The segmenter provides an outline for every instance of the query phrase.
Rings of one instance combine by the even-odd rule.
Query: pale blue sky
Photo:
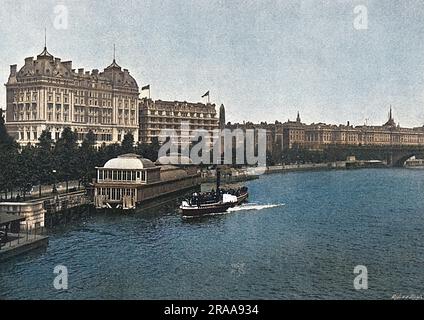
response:
[[[199,101],[203,93],[210,89],[212,102],[225,104],[229,122],[250,120],[255,122],[294,119],[298,109],[304,122],[318,122],[363,124],[367,117],[369,124],[381,124],[386,120],[389,104],[393,105],[395,118],[403,126],[422,126],[424,122],[424,2],[420,0],[387,1],[381,0],[286,1],[140,0],[84,0],[63,1],[41,0],[0,0],[0,78],[6,83],[10,64],[22,65],[25,57],[38,55],[42,50],[45,26],[48,34],[48,49],[52,54],[65,60],[73,60],[73,68],[102,69],[111,63],[114,42],[117,48],[117,62],[124,68],[128,68],[140,85],[151,84],[153,99]],[[354,6],[363,3],[368,7],[369,30],[353,29]],[[66,30],[54,29],[54,6],[63,3],[69,9],[69,24]],[[5,106],[5,88],[0,89],[0,106]]]

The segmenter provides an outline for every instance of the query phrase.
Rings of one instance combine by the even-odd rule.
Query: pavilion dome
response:
[[[143,169],[155,167],[155,164],[150,160],[142,157],[136,154],[124,154],[112,159],[111,159],[105,163],[104,168],[112,169],[133,170]]]

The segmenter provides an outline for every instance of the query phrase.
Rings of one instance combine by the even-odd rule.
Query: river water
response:
[[[247,182],[250,192],[250,203],[225,214],[196,219],[184,220],[176,212],[177,202],[171,202],[157,208],[131,215],[105,214],[93,214],[66,226],[56,227],[49,231],[50,241],[47,250],[38,251],[0,263],[0,298],[7,299],[73,299],[303,299],[389,299],[395,294],[424,296],[424,170],[398,169],[365,169],[277,174],[263,176],[257,180]],[[54,275],[53,270],[56,265],[65,265],[68,271],[68,290],[56,290],[53,285]],[[358,265],[366,266],[368,274],[368,290],[354,290],[354,268]]]

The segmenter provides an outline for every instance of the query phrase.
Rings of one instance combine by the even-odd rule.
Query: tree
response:
[[[78,156],[77,152],[78,150],[77,137],[76,133],[72,131],[70,127],[66,127],[63,131],[61,137],[57,141],[55,145],[54,152],[54,160],[57,167],[58,177],[66,182],[66,191],[68,191],[68,186],[69,180],[78,177]]]
[[[145,143],[138,143],[135,149],[136,154],[140,155],[141,156],[154,162],[158,159],[158,156],[159,150],[161,146],[160,145],[157,137],[153,137],[155,138],[152,138],[152,143],[149,144]]]
[[[33,185],[37,182],[38,178],[37,172],[38,170],[37,164],[34,160],[35,151],[35,147],[30,144],[23,147],[21,151],[18,155],[17,160],[19,164],[19,169],[15,173],[17,178],[16,179],[15,185],[18,189],[24,200],[26,199],[26,194],[31,190]]]
[[[38,169],[36,175],[38,181],[39,187],[39,195],[41,198],[41,185],[44,183],[53,183],[53,142],[51,138],[51,134],[48,130],[44,130],[41,134],[38,142],[35,149],[34,162],[37,163]]]
[[[0,145],[3,146],[11,146],[14,142],[13,138],[9,135],[6,128],[5,123],[3,112],[4,111],[0,109]]]
[[[132,133],[129,132],[124,135],[124,138],[121,145],[122,153],[130,153],[134,152],[134,138],[132,134]]]
[[[104,142],[101,147],[98,149],[97,156],[97,160],[96,165],[99,166],[103,166],[109,159],[114,158],[116,157],[122,153],[121,147],[120,145],[116,143],[108,145],[107,146]]]
[[[79,157],[78,167],[79,182],[86,186],[95,176],[95,167],[98,161],[98,153],[95,148],[96,141],[96,137],[92,130],[89,130],[82,143],[78,151]]]
[[[0,109],[0,176],[0,192],[4,192],[7,199],[7,193],[9,190],[12,194],[17,179],[16,172],[19,172],[17,167],[18,163],[19,145],[15,142],[13,138],[9,136],[6,129],[4,117],[2,112]]]

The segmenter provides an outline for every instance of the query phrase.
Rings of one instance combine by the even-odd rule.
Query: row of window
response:
[[[154,122],[159,123],[177,123],[184,122],[200,124],[214,124],[218,122],[218,120],[216,119],[193,119],[191,118],[187,120],[183,120],[176,117],[169,119],[164,118],[160,117],[145,117],[146,121],[154,123]]]
[[[142,171],[120,170],[103,170],[99,169],[98,172],[98,180],[100,181],[104,180],[117,181],[140,181],[140,178],[144,183],[146,180],[146,171]]]
[[[380,135],[372,136],[368,135],[364,136],[354,135],[347,135],[341,134],[341,141],[347,141],[352,142],[361,140],[369,142],[388,142],[392,141],[411,142],[417,142],[420,140],[419,137],[415,135],[411,136],[400,136]],[[321,136],[318,134],[306,134],[304,138],[307,141],[331,141],[338,140],[336,136],[329,134],[324,134]],[[299,137],[296,134],[293,138],[298,140]]]
[[[112,141],[112,134],[104,134],[106,133],[98,134],[94,133],[95,141]],[[79,132],[77,134],[77,138],[79,141],[83,141],[87,135],[87,133]]]
[[[84,98],[75,98],[75,104],[80,105],[86,105],[85,100]],[[100,106],[97,100],[92,101],[94,100],[89,99],[88,104],[89,105]],[[106,107],[111,107],[111,101],[107,101],[107,104],[106,101],[102,101],[101,106]]]
[[[25,132],[20,132],[18,133],[19,137],[19,140],[27,140],[25,141],[37,140],[38,138],[37,132],[35,131],[32,132],[32,136],[31,133],[31,131],[27,131],[25,136]]]
[[[136,189],[118,188],[97,188],[98,195],[100,195],[104,196],[106,200],[118,201],[122,201],[123,196],[128,196],[135,197],[136,193]]]
[[[21,131],[18,133],[19,137],[19,140],[30,141],[36,141],[38,140],[38,136],[36,131],[33,131],[29,130],[27,131]],[[101,134],[94,134],[96,142],[97,141],[106,141],[104,142],[112,141],[112,134],[103,133]],[[77,139],[80,141],[84,140],[85,136],[86,138],[86,133],[77,133]],[[58,131],[54,133],[54,139],[57,140],[60,138],[60,132]]]
[[[76,96],[83,97],[87,96],[91,98],[97,98],[110,99],[112,98],[112,94],[111,93],[97,92],[80,90],[76,90],[75,92]]]
[[[13,111],[22,111],[27,110],[25,111],[30,111],[31,109],[35,111],[37,108],[37,104],[35,103],[29,104],[31,103],[27,103],[23,104],[15,104],[13,109],[15,110]]]
[[[68,115],[66,114],[63,115],[63,118],[62,118],[62,115],[59,113],[54,114],[50,112],[47,115],[47,120],[50,121],[62,122],[62,119],[63,119],[63,122],[68,122],[70,119]]]
[[[14,113],[13,118],[14,116],[14,121],[18,121],[33,120],[37,120],[37,112],[35,112],[29,113],[31,112],[26,113],[20,112],[22,113]]]
[[[69,98],[68,94],[74,92],[77,97],[104,98],[102,99],[112,99],[112,93],[95,92],[91,91],[75,90],[75,91],[67,89],[51,87],[47,87],[47,91],[49,99],[53,99],[53,95],[55,95],[57,100],[62,96],[67,99]],[[29,89],[21,90],[16,90],[14,93],[14,101],[24,101],[25,98],[27,101],[36,100],[38,96],[38,92],[34,87]],[[123,100],[127,100],[133,105],[138,101],[134,97],[122,95],[117,95],[116,98]]]
[[[178,112],[169,111],[161,110],[147,110],[147,115],[153,115],[170,116],[189,117],[208,118],[213,118],[217,115],[216,114],[212,114],[206,113],[207,114],[202,113]]]

